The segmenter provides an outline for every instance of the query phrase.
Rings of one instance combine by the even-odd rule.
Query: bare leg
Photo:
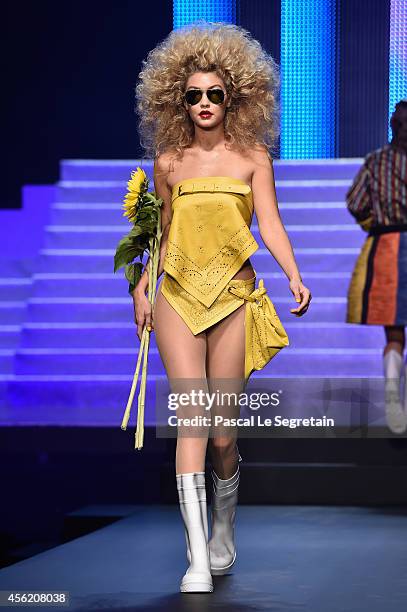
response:
[[[221,575],[229,572],[236,559],[236,549],[234,540],[235,522],[240,474],[236,441],[238,428],[224,427],[224,432],[215,428],[210,439],[209,445],[212,462],[212,470],[213,488],[211,510],[211,537],[208,544],[210,552],[211,573]],[[207,341],[208,349],[207,362],[208,384],[212,392],[226,392],[226,397],[233,397],[233,393],[239,394],[244,388],[245,332],[245,316],[246,302],[207,331]],[[240,408],[238,401],[233,403],[222,401],[213,406],[211,411],[223,416],[234,418],[239,416]]]
[[[156,336],[156,342],[169,379],[198,379],[202,379],[201,386],[207,391],[205,363],[206,355],[206,333],[202,333],[194,336],[180,315],[175,311],[158,288],[154,309],[154,328]],[[178,434],[176,452],[176,474],[205,471],[205,459],[208,440],[207,436],[186,437]],[[186,380],[183,391],[187,392],[190,383]],[[184,409],[182,416],[188,416],[188,412]]]
[[[208,349],[207,362],[208,384],[211,393],[218,389],[222,392],[239,394],[244,387],[245,329],[244,325],[245,315],[245,303],[235,311],[207,330],[207,343]],[[237,428],[228,428],[224,435],[218,435],[216,431],[209,441],[209,446],[212,464],[215,471],[219,478],[227,479],[236,473],[238,461],[238,452],[236,444],[237,434]],[[232,406],[219,406],[216,412],[232,418],[239,417],[240,406],[236,404]]]
[[[404,326],[386,326],[384,327],[386,338],[387,343],[384,349],[383,356],[390,350],[393,349],[402,355],[404,351],[405,345],[405,330]]]
[[[244,323],[245,319],[245,303],[232,313],[207,330],[207,366],[208,386],[211,392],[215,392],[221,382],[221,391],[238,394],[244,389],[245,331]],[[227,435],[217,435],[209,439],[209,449],[213,467],[219,478],[227,479],[235,474],[238,462],[238,450],[236,445],[237,429],[228,428]],[[256,274],[248,259],[242,268],[235,274],[234,279],[251,279]],[[238,405],[233,408],[219,406],[219,412],[231,417],[238,417],[241,409]]]

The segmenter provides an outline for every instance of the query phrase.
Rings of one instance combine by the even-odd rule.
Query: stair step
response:
[[[127,297],[128,285],[121,268],[117,273],[85,273],[81,274],[69,273],[59,273],[39,274],[35,276],[35,280],[31,294],[31,298],[77,297],[82,298],[89,297],[98,298],[112,298]],[[314,298],[319,296],[340,297],[346,298],[351,276],[347,272],[339,273],[322,273],[318,275],[304,272],[302,276],[303,281],[310,290]],[[287,277],[283,274],[263,272],[259,273],[257,269],[257,284],[261,277],[267,289],[269,297],[273,300],[278,297],[291,296]],[[164,278],[161,276],[159,282]]]
[[[89,180],[96,181],[103,180],[128,181],[131,175],[131,171],[141,167],[146,173],[150,181],[149,188],[153,191],[153,160],[131,160],[127,159],[123,160],[63,159],[60,163],[60,175],[62,180],[69,181]],[[335,179],[339,178],[350,179],[357,173],[364,158],[330,159],[283,160],[277,159],[273,160],[274,175],[277,180],[300,180],[309,178],[322,179]]]
[[[20,339],[20,332],[23,326],[16,324],[6,324],[4,325],[0,325],[0,349],[15,349],[19,345]]]
[[[26,320],[32,322],[45,322],[49,321],[58,322],[106,322],[110,321],[125,322],[133,321],[134,315],[134,309],[131,296],[124,297],[124,291],[127,291],[127,285],[123,282],[123,297],[51,297],[33,298],[28,302]],[[313,297],[312,306],[304,316],[308,322],[344,322],[346,313],[346,297]],[[294,315],[290,314],[289,309],[293,307],[293,297],[282,298],[271,296],[272,301],[283,324],[294,320]]]
[[[0,373],[5,374],[10,374],[13,372],[14,350],[13,348],[5,348],[1,347],[0,350]]]
[[[130,226],[89,226],[81,225],[75,226],[53,225],[46,228],[45,247],[52,249],[80,249],[84,247],[94,249],[101,249],[110,248],[115,249],[120,239],[128,233]],[[287,225],[286,229],[294,249],[306,247],[313,247],[316,243],[321,248],[340,247],[344,246],[360,248],[364,240],[364,236],[357,225],[349,223],[348,224],[322,225],[317,226],[303,225]],[[257,225],[253,225],[251,229],[253,235],[258,244],[262,246],[262,240]]]
[[[8,299],[0,301],[0,319],[3,324],[10,325],[19,324],[24,318],[26,307],[26,301],[22,300],[17,300]]]
[[[52,372],[54,374],[91,374],[116,374],[125,375],[134,371],[138,353],[138,346],[133,348],[123,348],[113,349],[108,347],[96,348],[40,348],[36,349],[20,348],[16,351],[15,362],[15,374],[44,374]],[[290,346],[286,348],[262,370],[263,376],[282,376],[287,372],[296,372],[296,376],[314,376],[317,371],[320,376],[335,376],[339,372],[344,376],[377,376],[382,374],[381,348],[312,348],[294,348]],[[164,374],[165,370],[156,348],[151,348],[149,352],[149,361],[148,370],[149,374]]]
[[[239,428],[242,444],[241,453],[245,462],[248,458],[244,446],[256,438],[256,451],[249,456],[251,461],[283,460],[286,456],[288,461],[303,460],[316,461],[312,454],[305,456],[296,451],[278,454],[276,444],[293,440],[320,439],[330,440],[333,445],[332,454],[337,447],[332,442],[332,438],[352,437],[353,440],[381,436],[385,439],[393,436],[386,427],[384,411],[384,377],[377,371],[372,371],[363,378],[342,375],[338,377],[337,371],[327,379],[315,378],[315,369],[309,376],[303,376],[295,370],[295,376],[288,377],[285,373],[269,372],[270,379],[265,371],[253,373],[249,383],[248,393],[274,389],[290,390],[292,385],[303,392],[303,396],[291,399],[287,396],[287,407],[282,402],[280,412],[277,407],[270,416],[280,415],[289,418],[310,417],[316,409],[317,414],[331,416],[335,419],[335,428],[290,428],[289,424],[270,430],[264,427],[256,431],[243,427]],[[128,374],[61,374],[47,372],[40,374],[12,374],[1,377],[3,406],[0,412],[0,426],[27,425],[38,426],[42,425],[95,427],[106,426],[120,427],[130,393],[135,363]],[[155,426],[157,419],[156,403],[159,398],[162,411],[168,389],[168,382],[165,373],[158,375],[148,371],[145,402],[145,426]],[[369,412],[356,404],[360,388],[369,389],[374,402]],[[137,419],[138,384],[128,426],[129,433],[133,432]],[[352,408],[344,402],[342,391],[346,387],[347,396],[355,390],[355,403]],[[308,397],[320,398],[314,408],[309,408]],[[333,404],[320,405],[328,392]],[[170,432],[157,430],[157,437],[168,438]],[[163,411],[158,417],[161,424],[166,417]],[[241,415],[246,417],[251,413],[248,407]],[[267,411],[263,410],[262,417],[268,417]],[[360,448],[359,456],[365,457]],[[266,445],[262,452],[260,444]],[[268,450],[267,443],[274,447]],[[370,373],[376,377],[368,378]],[[324,394],[321,398],[321,387]],[[405,458],[405,452],[400,458]]]
[[[37,272],[73,272],[78,269],[84,272],[113,272],[115,249],[84,249],[41,249],[41,258],[38,264]],[[356,247],[326,248],[298,248],[294,250],[300,271],[347,271],[351,273],[360,249]],[[277,271],[279,267],[267,249],[259,247],[254,256],[253,261],[256,271],[263,272]]]
[[[139,344],[136,325],[132,322],[113,322],[65,323],[53,322],[34,323],[30,322],[25,323],[21,331],[21,342],[25,349],[33,349],[65,347],[70,350],[76,348],[93,348],[102,347],[107,349],[122,348],[137,348]],[[315,348],[350,348],[354,346],[361,348],[379,348],[383,346],[384,337],[382,328],[342,323],[329,323],[313,322],[297,320],[285,323],[285,328],[289,337],[291,346],[307,348],[311,350]],[[0,334],[0,338],[10,336],[19,338],[20,327],[7,333]],[[156,347],[154,332],[150,337],[150,349]],[[11,337],[9,347],[16,346]]]
[[[352,183],[352,179],[340,179],[324,180],[307,179],[303,180],[275,180],[276,193],[278,202],[326,201],[331,202],[344,201],[346,194]],[[124,197],[127,191],[126,181],[93,181],[89,180],[75,181],[63,181],[58,182],[56,189],[58,202],[84,201],[93,203],[100,202],[117,202],[119,211]]]
[[[87,203],[78,201],[56,202],[51,211],[51,222],[55,225],[102,225],[117,225],[122,218],[121,209],[124,194],[120,201],[110,202],[99,202]],[[326,224],[354,224],[362,234],[364,234],[348,211],[343,200],[336,202],[296,202],[286,203],[279,201],[279,209],[284,225],[295,224],[306,224],[311,226],[315,223]],[[257,223],[255,213],[252,222]]]

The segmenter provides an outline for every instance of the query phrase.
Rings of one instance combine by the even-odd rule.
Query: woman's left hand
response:
[[[290,280],[289,286],[297,302],[300,302],[297,308],[290,309],[291,313],[295,314],[297,316],[301,316],[307,312],[310,302],[312,298],[311,294],[308,288],[299,280]]]

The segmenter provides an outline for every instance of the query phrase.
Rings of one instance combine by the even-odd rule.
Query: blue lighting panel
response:
[[[200,19],[210,22],[219,22],[236,23],[236,0],[174,0],[173,5],[173,29],[178,28]]]
[[[321,158],[330,158],[336,155],[336,29],[336,0],[281,0],[281,118],[280,157],[288,159]]]
[[[397,102],[403,99],[407,98],[407,0],[391,0],[390,5],[390,30],[389,53],[389,121]],[[392,132],[389,123],[388,132],[388,137],[390,141],[392,137]]]

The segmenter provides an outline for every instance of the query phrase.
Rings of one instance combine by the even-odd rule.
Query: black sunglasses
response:
[[[189,105],[196,105],[202,99],[203,91],[199,89],[190,89],[185,92],[184,97],[186,101]],[[219,88],[217,89],[216,88],[206,90],[206,94],[211,103],[218,104],[222,104],[225,98],[225,94],[223,90]]]

